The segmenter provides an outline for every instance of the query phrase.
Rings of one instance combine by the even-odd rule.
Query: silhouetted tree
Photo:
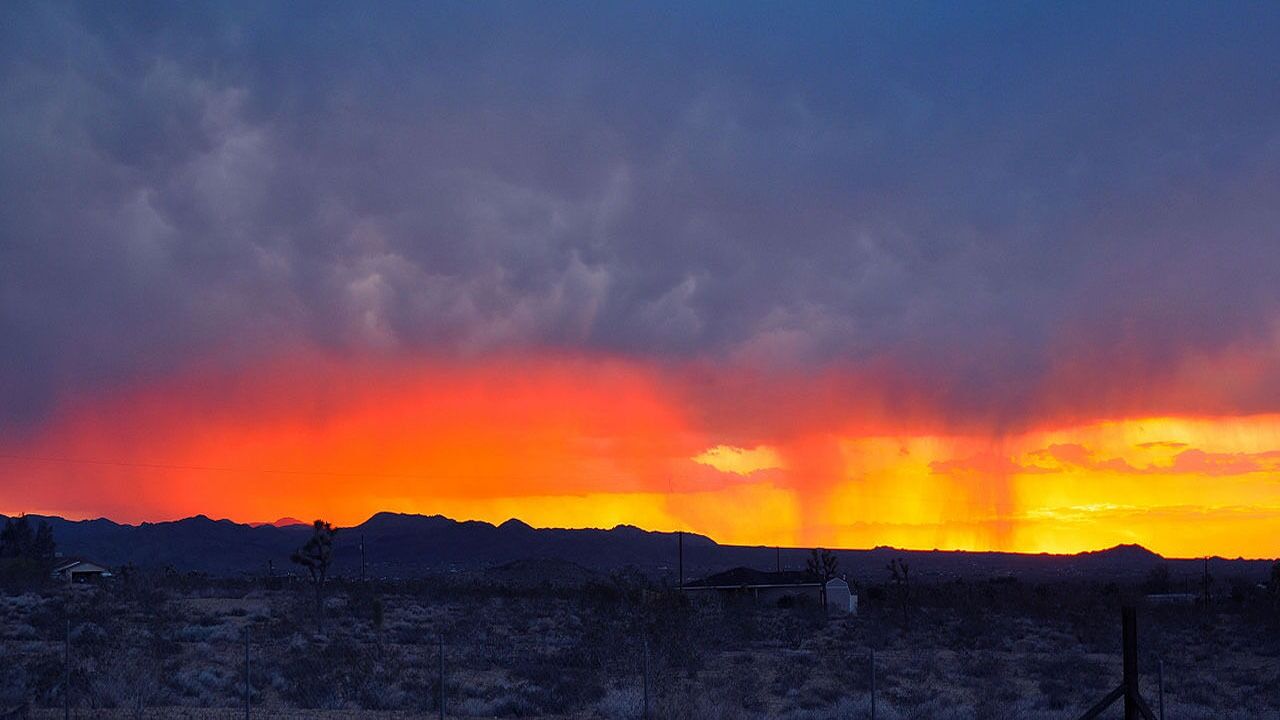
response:
[[[41,521],[37,528],[32,544],[31,555],[34,559],[43,564],[52,565],[56,557],[56,544],[54,540],[52,529],[47,522]]]
[[[1170,571],[1168,565],[1163,562],[1154,566],[1149,573],[1144,584],[1145,589],[1148,593],[1159,594],[1170,592],[1171,586]]]
[[[29,521],[24,514],[18,517],[6,519],[4,528],[0,532],[0,558],[18,558],[29,557],[34,538]]]
[[[23,587],[48,578],[56,557],[56,546],[51,529],[47,522],[41,521],[34,531],[26,515],[15,518],[8,518],[0,532],[0,582]]]
[[[303,546],[291,556],[291,561],[308,569],[314,589],[316,608],[317,628],[323,631],[323,591],[332,558],[333,539],[338,531],[330,523],[322,520],[315,520],[313,524],[313,534]]]
[[[904,628],[910,630],[910,598],[909,565],[900,558],[895,558],[890,561],[887,568],[890,573],[890,580],[897,593],[903,614]]]
[[[806,562],[806,569],[809,574],[817,577],[821,584],[820,591],[820,597],[824,611],[827,606],[827,594],[826,583],[835,577],[838,569],[838,560],[835,554],[829,550],[822,548],[814,548]]]

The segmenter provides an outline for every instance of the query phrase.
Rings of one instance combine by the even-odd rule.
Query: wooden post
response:
[[[1132,606],[1124,606],[1122,610],[1122,651],[1123,673],[1121,684],[1105,696],[1082,715],[1080,720],[1096,720],[1116,700],[1123,699],[1125,720],[1156,720],[1155,716],[1140,694],[1138,673],[1136,611]]]
[[[876,720],[876,668],[874,648],[870,649],[870,716],[872,720]]]
[[[443,635],[439,635],[438,654],[438,671],[439,693],[439,711],[438,715],[440,720],[444,720],[445,716],[445,705],[444,644]]]
[[[63,687],[64,703],[64,720],[69,720],[70,716],[70,621],[68,617],[65,624],[64,645],[64,683]]]
[[[1136,614],[1135,608],[1126,605],[1122,610],[1122,639],[1123,671],[1122,682],[1124,689],[1124,720],[1139,720],[1138,697],[1139,693],[1138,678]]]

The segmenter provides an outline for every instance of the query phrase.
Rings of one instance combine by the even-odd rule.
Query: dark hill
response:
[[[648,531],[628,525],[607,529],[536,529],[514,518],[499,525],[475,521],[459,522],[446,517],[383,512],[354,527],[340,529],[335,542],[335,575],[357,576],[363,539],[369,575],[376,577],[415,577],[445,571],[483,570],[528,560],[571,564],[595,573],[630,567],[675,583],[677,572],[677,533]],[[56,517],[41,518],[51,523],[59,551],[114,566],[131,563],[141,567],[162,567],[220,575],[262,575],[271,567],[276,574],[295,572],[288,557],[311,533],[309,525],[254,526],[200,516],[175,521],[126,525],[103,519],[72,521]],[[1167,560],[1137,545],[1123,545],[1104,550],[1071,555],[941,551],[910,551],[887,548],[836,551],[840,573],[857,582],[883,583],[889,561],[899,557],[909,564],[912,579],[925,582],[955,578],[1012,577],[1030,581],[1063,580],[1141,581],[1158,565],[1166,564],[1175,583],[1197,579],[1203,568],[1201,560]],[[739,567],[742,573],[803,570],[809,549],[719,545],[706,536],[684,533],[684,578],[697,578]],[[1209,572],[1219,579],[1238,577],[1256,582],[1268,577],[1270,561],[1211,559]],[[530,573],[535,564],[515,569]]]

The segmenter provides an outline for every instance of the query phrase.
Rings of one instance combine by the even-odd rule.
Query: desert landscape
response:
[[[1280,2],[825,2],[382,0],[376,2],[0,0],[0,720],[320,720],[532,718],[614,720],[1280,720]]]
[[[812,720],[870,718],[874,651],[876,718],[1075,718],[1117,684],[1121,672],[1119,606],[1139,606],[1142,689],[1154,708],[1162,676],[1166,718],[1280,718],[1280,619],[1275,596],[1255,584],[1218,582],[1213,604],[1168,606],[1149,603],[1145,584],[1024,582],[1011,578],[901,586],[885,576],[858,581],[859,614],[830,613],[807,601],[762,604],[744,596],[700,598],[634,572],[596,573],[564,561],[528,560],[485,571],[448,574],[411,581],[334,581],[325,592],[323,619],[317,618],[310,584],[298,577],[256,581],[141,573],[101,583],[57,586],[0,597],[0,698],[11,707],[27,702],[31,717],[62,717],[67,668],[71,714],[76,717],[243,717],[247,648],[250,716],[282,718],[437,717],[442,693],[447,717],[642,718],[666,719],[781,718]],[[1146,584],[1169,581],[1158,572]]]

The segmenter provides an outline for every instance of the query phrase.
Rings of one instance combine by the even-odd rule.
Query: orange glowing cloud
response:
[[[763,470],[780,469],[784,467],[782,460],[774,448],[763,445],[748,449],[725,445],[718,445],[708,449],[692,458],[696,462],[716,469],[723,472],[733,473],[744,476],[748,476]]]
[[[106,507],[111,514],[132,519],[206,512],[247,519],[271,516],[285,507],[352,523],[380,509],[432,510],[435,503],[458,500],[485,501],[508,497],[578,495],[650,491],[667,487],[667,478],[704,444],[690,431],[678,408],[647,373],[621,363],[546,360],[537,362],[489,363],[474,367],[348,368],[313,362],[280,365],[245,377],[192,377],[67,409],[40,438],[22,449],[25,456],[104,460],[121,465],[30,462],[20,472],[46,481],[43,504],[68,505],[81,514]],[[8,490],[4,505],[31,504],[33,494]]]
[[[498,521],[515,516],[540,526],[610,526],[620,523],[704,532],[724,542],[861,547],[884,544],[923,548],[1076,551],[1135,541],[1167,554],[1275,555],[1280,552],[1280,416],[1128,418],[995,432],[949,426],[921,411],[891,421],[885,399],[863,392],[864,405],[843,412],[813,384],[761,383],[753,393],[740,392],[746,381],[726,372],[719,382],[735,391],[720,396],[698,383],[702,368],[652,367],[616,358],[545,356],[532,359],[453,363],[345,363],[309,356],[285,359],[239,375],[204,371],[67,404],[33,436],[0,442],[0,509],[139,521],[203,513],[246,521],[289,515],[355,523],[382,509]],[[759,412],[718,423],[732,408]],[[810,409],[795,404],[796,397],[815,400]]]

